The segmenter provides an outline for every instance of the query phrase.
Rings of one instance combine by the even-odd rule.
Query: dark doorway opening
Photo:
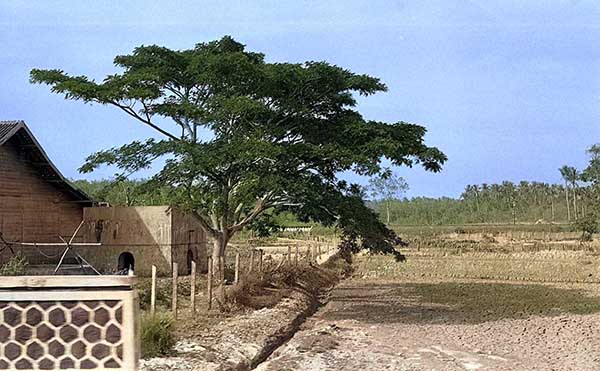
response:
[[[133,254],[129,252],[124,252],[119,255],[118,262],[118,271],[127,274],[129,270],[134,271],[134,266],[135,262]]]
[[[191,274],[192,270],[192,263],[194,260],[194,255],[192,251],[188,249],[187,254],[187,273],[190,274]]]

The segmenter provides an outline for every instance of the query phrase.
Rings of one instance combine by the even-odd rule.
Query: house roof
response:
[[[11,137],[17,127],[22,123],[24,122],[20,121],[0,121],[0,145],[2,144]]]
[[[0,121],[0,147],[10,140],[22,149],[29,163],[37,169],[41,178],[68,193],[73,197],[75,201],[80,202],[86,206],[90,206],[94,203],[89,196],[76,187],[63,176],[55,165],[51,161],[24,121]]]

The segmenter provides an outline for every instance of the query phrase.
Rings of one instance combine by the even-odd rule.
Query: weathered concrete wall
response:
[[[134,256],[135,262],[134,268],[137,275],[146,276],[151,274],[151,265],[156,265],[160,275],[169,275],[171,271],[171,240],[172,225],[170,208],[166,206],[152,206],[148,207],[101,207],[85,208],[83,217],[85,224],[81,234],[86,242],[100,242],[103,246],[92,246],[78,249],[84,258],[97,268],[107,272],[116,271],[118,266],[118,259],[121,253],[129,252]]]
[[[71,236],[81,220],[83,212],[82,206],[74,201],[71,196],[55,187],[40,176],[39,172],[16,145],[14,137],[0,147],[0,228],[6,240],[26,242],[60,242],[59,236]],[[21,250],[31,264],[41,264],[49,261],[35,249],[19,247],[15,250]],[[44,252],[48,255],[58,254],[62,248],[57,248],[45,248]],[[0,262],[9,256],[0,256]]]
[[[136,275],[148,277],[151,273],[151,266],[156,264],[159,275],[166,276],[171,275],[171,264],[177,261],[179,274],[184,275],[188,273],[188,251],[192,252],[192,258],[196,260],[198,271],[206,271],[206,237],[204,232],[196,219],[168,206],[150,206],[146,207],[97,207],[84,209],[84,227],[81,233],[85,242],[100,242],[103,246],[77,247],[78,251],[97,269],[107,272],[117,272],[119,257],[122,253],[130,252],[135,259],[134,268]]]
[[[190,262],[188,258],[188,250],[192,255],[192,259],[196,262],[198,271],[203,272],[207,272],[207,243],[206,234],[194,216],[189,214],[185,214],[173,208],[172,213],[172,253],[173,261],[178,263],[179,271],[180,274],[187,274],[189,271],[189,266]]]

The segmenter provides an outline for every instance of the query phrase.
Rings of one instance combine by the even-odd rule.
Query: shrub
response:
[[[155,315],[147,314],[143,314],[141,318],[141,349],[143,358],[148,358],[166,355],[170,353],[175,344],[174,329],[174,320],[170,315],[163,313],[156,313]]]
[[[24,275],[28,266],[28,262],[26,258],[20,254],[16,254],[8,260],[5,264],[0,267],[0,276],[13,276]]]
[[[576,224],[577,229],[583,232],[581,239],[583,241],[593,241],[593,234],[600,232],[600,225],[599,227],[597,216],[593,214],[589,214],[584,217],[578,220]]]
[[[151,301],[151,279],[140,279],[135,287],[138,291],[140,306],[142,310],[149,310]],[[171,286],[169,280],[162,280],[157,280],[156,303],[157,306],[169,307],[171,302]]]

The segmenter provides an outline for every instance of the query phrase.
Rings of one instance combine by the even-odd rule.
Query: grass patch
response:
[[[174,327],[174,321],[170,314],[162,313],[156,313],[154,316],[144,312],[141,317],[141,349],[143,358],[148,358],[168,355],[172,350],[175,344]]]
[[[29,265],[26,257],[19,254],[16,254],[0,267],[0,276],[17,276],[25,274],[28,266]]]

